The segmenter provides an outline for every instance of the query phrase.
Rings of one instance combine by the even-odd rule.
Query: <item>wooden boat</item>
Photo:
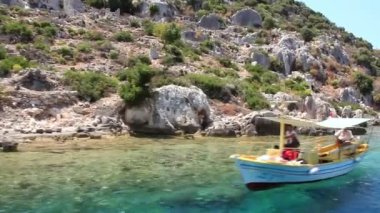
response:
[[[310,149],[300,149],[302,160],[298,159],[290,161],[282,159],[282,153],[284,149],[284,144],[285,124],[301,127],[309,127],[333,129],[349,128],[366,122],[370,119],[331,118],[321,122],[315,122],[288,117],[269,117],[264,119],[266,119],[280,123],[280,140],[279,149],[267,149],[265,155],[243,155],[239,154],[231,155],[231,159],[233,157],[247,187],[252,190],[265,188],[280,184],[289,183],[298,183],[316,181],[331,178],[345,174],[351,171],[363,158],[368,150],[368,139],[357,137],[349,146],[341,147],[337,145],[333,138],[328,145],[321,147],[317,144]]]

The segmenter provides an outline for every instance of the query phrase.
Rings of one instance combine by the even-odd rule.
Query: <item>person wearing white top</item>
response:
[[[338,131],[334,134],[337,139],[337,141],[338,145],[349,144],[350,144],[351,141],[354,137],[350,129],[349,131],[347,128],[344,128]]]

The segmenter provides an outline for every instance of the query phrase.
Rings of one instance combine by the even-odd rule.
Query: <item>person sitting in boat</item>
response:
[[[300,145],[297,135],[297,134],[294,127],[290,125],[286,125],[286,131],[285,136],[287,140],[286,139],[286,144],[283,146],[285,147],[282,153],[282,158],[286,160],[296,160],[298,157],[300,151],[297,149]]]
[[[336,140],[338,146],[344,146],[351,145],[351,142],[354,137],[351,131],[346,128],[344,128],[338,131],[334,134],[337,140],[337,142]]]
[[[286,134],[285,132],[286,144],[285,143],[284,147],[291,148],[298,148],[300,145],[295,128],[291,125],[286,125]]]

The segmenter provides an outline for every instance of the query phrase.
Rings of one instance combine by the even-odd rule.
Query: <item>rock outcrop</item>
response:
[[[360,93],[355,89],[351,87],[346,87],[340,91],[339,98],[341,102],[350,103],[359,103],[360,101]]]
[[[231,18],[231,20],[233,24],[245,27],[261,27],[262,25],[262,19],[259,13],[256,11],[252,9],[242,9],[234,14]]]
[[[133,132],[143,133],[166,134],[174,134],[177,130],[181,130],[187,133],[194,133],[200,129],[204,128],[208,125],[210,118],[210,107],[208,103],[207,97],[199,88],[195,87],[189,88],[171,85],[168,85],[155,90],[153,97],[138,106],[132,107],[128,107],[125,111],[125,122],[130,127]]]
[[[283,64],[284,68],[284,73],[286,76],[290,74],[294,67],[296,59],[296,49],[300,48],[302,42],[294,36],[290,35],[286,35],[282,37],[278,43],[274,48],[274,52],[280,62]]]
[[[224,28],[225,26],[224,22],[222,18],[215,14],[209,14],[211,15],[204,16],[201,18],[198,24],[200,27],[211,30],[219,30]]]
[[[174,6],[165,1],[159,0],[150,0],[146,1],[142,1],[141,5],[138,5],[139,11],[138,15],[142,17],[149,17],[156,21],[167,21],[173,19],[174,17],[178,12]],[[150,9],[154,7],[158,9],[157,10],[154,14],[151,14],[152,10]]]

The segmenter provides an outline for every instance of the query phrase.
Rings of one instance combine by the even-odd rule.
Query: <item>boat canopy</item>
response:
[[[331,128],[336,129],[347,128],[355,126],[368,121],[372,119],[364,118],[329,118],[325,120],[317,123],[320,126],[324,128]]]
[[[307,127],[322,128],[337,129],[353,127],[362,123],[364,123],[372,119],[362,118],[329,118],[323,121],[319,122],[317,122],[312,120],[308,120],[287,116],[282,116],[280,117],[262,117],[263,119],[270,120],[276,122],[288,124],[299,127]]]

